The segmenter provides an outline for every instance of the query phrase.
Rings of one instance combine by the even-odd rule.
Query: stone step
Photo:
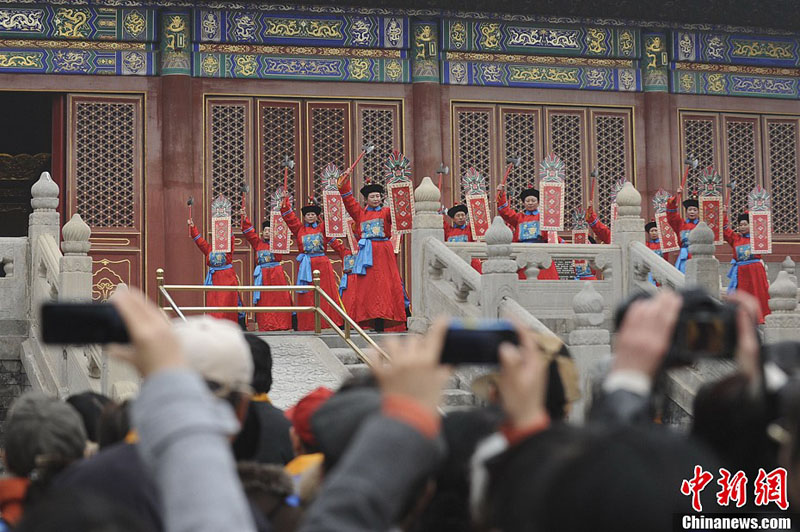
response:
[[[357,364],[350,364],[345,366],[347,370],[349,370],[350,374],[355,377],[359,377],[368,375],[371,371],[369,365],[362,363]]]
[[[443,392],[443,394],[441,403],[442,407],[470,406],[474,405],[474,397],[472,393],[464,390],[452,389],[448,389]]]
[[[318,337],[330,348],[349,348],[348,344],[337,334],[329,332],[324,332]],[[370,338],[380,345],[383,339],[394,337],[403,337],[409,333],[376,333],[373,331],[366,331]],[[370,347],[366,340],[356,333],[354,331],[351,335],[352,340],[359,348],[364,349]]]
[[[329,348],[331,353],[339,359],[342,363],[346,365],[361,364],[363,363],[356,353],[349,347],[342,348]]]

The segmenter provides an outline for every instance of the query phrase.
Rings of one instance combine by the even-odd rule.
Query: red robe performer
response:
[[[349,179],[347,179],[338,186],[346,209],[357,226],[359,238],[359,250],[354,264],[353,273],[349,275],[349,285],[344,295],[346,308],[355,321],[369,327],[371,321],[376,330],[405,330],[406,315],[404,292],[391,240],[392,226],[390,209],[382,206],[384,191],[383,186],[376,184],[368,184],[359,190],[367,201],[367,207],[362,207],[353,196]]]
[[[232,265],[232,261],[235,238],[231,234],[231,252],[212,252],[212,246],[200,235],[191,218],[188,222],[191,237],[207,258],[208,272],[203,285],[226,286],[238,286],[239,282]],[[220,307],[239,307],[239,294],[235,291],[208,291],[205,298],[207,306]],[[210,316],[220,319],[226,319],[238,323],[238,312],[210,312]]]
[[[313,204],[305,206],[301,209],[304,219],[303,223],[299,220],[290,206],[287,198],[283,205],[281,213],[289,228],[293,234],[300,253],[297,258],[298,262],[298,273],[297,280],[299,285],[312,285],[313,270],[320,270],[320,287],[336,302],[340,302],[338,287],[331,263],[325,253],[328,244],[343,258],[350,253],[339,239],[330,238],[325,235],[323,227],[318,218],[322,208]],[[304,312],[298,314],[298,330],[314,330],[314,313]],[[343,325],[343,320],[327,301],[321,300],[320,304],[323,311],[339,326]],[[296,306],[313,306],[314,297],[312,291],[298,293]],[[321,319],[322,327],[326,329],[329,325],[326,320]]]
[[[699,222],[699,201],[695,198],[691,198],[683,201],[683,205],[686,209],[687,218],[685,220],[681,218],[678,206],[678,199],[681,195],[683,189],[679,187],[676,195],[669,198],[667,205],[667,218],[668,222],[680,239],[681,245],[679,255],[675,263],[676,268],[684,274],[686,267],[686,262],[691,256],[688,251],[689,241],[688,236],[690,231],[694,229]]]
[[[751,253],[749,218],[748,214],[740,214],[737,220],[739,225],[739,233],[732,231],[726,216],[723,232],[725,240],[733,248],[734,257],[728,276],[729,280],[728,293],[740,290],[751,294],[759,301],[760,307],[759,323],[764,323],[764,317],[771,312],[768,305],[769,297],[769,285],[762,257]]]
[[[280,262],[281,255],[275,255],[270,251],[269,236],[269,218],[263,222],[261,239],[257,234],[249,219],[242,215],[242,230],[245,237],[256,252],[257,264],[253,274],[253,284],[260,286],[283,286],[287,285],[283,268]],[[292,329],[291,313],[257,312],[256,317],[259,331],[271,331]],[[287,307],[292,306],[291,296],[288,291],[280,292],[253,292],[253,306],[268,307],[282,306]]]
[[[451,225],[443,216],[444,237],[446,242],[474,242],[470,226],[467,221],[468,209],[466,205],[461,204],[452,207],[446,211],[448,217],[454,221]],[[471,265],[477,272],[482,273],[482,264],[479,258],[472,258]]]
[[[548,231],[540,232],[539,191],[534,188],[526,188],[520,194],[520,198],[523,202],[525,210],[519,214],[510,207],[503,185],[499,186],[497,198],[498,212],[503,219],[514,231],[514,242],[531,243],[548,243]],[[558,280],[559,278],[554,261],[548,269],[540,270],[537,280]],[[518,271],[518,278],[522,280],[527,279],[523,268]]]

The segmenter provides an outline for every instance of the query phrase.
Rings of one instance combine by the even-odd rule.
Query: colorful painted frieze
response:
[[[243,43],[285,45],[353,47],[404,49],[410,48],[409,19],[404,16],[315,15],[289,15],[252,11],[225,11],[197,9],[194,15],[194,40],[198,42]]]
[[[155,41],[156,31],[156,13],[154,9],[144,7],[132,8],[123,8],[69,5],[65,6],[47,5],[34,7],[0,7],[0,38],[105,40],[149,42]]]
[[[75,49],[0,49],[0,72],[5,73],[77,74],[138,75],[156,75],[156,53],[151,48],[147,50],[113,51]]]
[[[800,39],[786,36],[757,36],[745,34],[730,34],[714,32],[684,31],[672,31],[671,36],[671,49],[672,59],[680,62],[719,63],[784,67],[800,67]]]
[[[410,67],[408,59],[386,59],[326,57],[302,57],[196,52],[194,56],[193,76],[204,77],[308,80],[406,83],[410,82]]]
[[[518,24],[507,22],[491,22],[457,19],[444,19],[443,24],[443,49],[447,51],[490,52],[503,52],[575,56],[608,57],[635,59],[641,57],[641,37],[639,29],[610,27],[567,27]]]
[[[477,62],[443,61],[443,75],[445,84],[542,88],[557,88],[614,91],[642,91],[641,71],[637,68],[579,67],[555,66],[541,66],[525,64],[512,64]]]
[[[679,70],[672,70],[671,75],[671,93],[692,94],[762,97],[790,99],[800,99],[800,78],[751,75],[746,74],[702,72]]]

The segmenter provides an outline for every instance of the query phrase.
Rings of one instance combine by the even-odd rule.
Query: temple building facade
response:
[[[800,254],[798,179],[800,175],[800,34],[783,24],[752,28],[747,20],[674,22],[643,17],[637,20],[530,13],[458,12],[458,2],[434,2],[439,8],[355,7],[200,1],[0,2],[0,236],[26,235],[31,186],[45,169],[60,186],[62,223],[78,212],[92,230],[93,298],[103,301],[122,282],[155,292],[155,269],[164,268],[170,283],[202,284],[206,265],[186,232],[190,211],[201,231],[210,231],[210,202],[220,193],[233,201],[236,228],[242,203],[256,225],[269,214],[271,194],[284,183],[283,164],[287,157],[295,162],[288,184],[295,206],[322,195],[322,170],[329,162],[346,169],[367,145],[375,146],[353,173],[356,190],[368,178],[383,183],[384,162],[394,149],[410,158],[416,183],[447,165],[441,179],[442,203],[449,207],[461,200],[460,177],[472,167],[488,179],[491,202],[510,155],[522,159],[507,181],[512,194],[538,181],[539,162],[549,153],[558,154],[566,165],[566,206],[569,212],[592,202],[607,223],[616,182],[627,178],[642,194],[646,219],[653,216],[652,198],[661,188],[673,193],[681,182],[686,157],[698,158],[699,166],[690,172],[687,189],[697,189],[702,170],[712,165],[723,177],[734,215],[746,209],[748,192],[760,184],[772,195],[773,260]],[[248,243],[238,234],[234,265],[244,285],[255,265]],[[410,291],[411,243],[404,241],[398,259]],[[283,266],[290,281],[296,278],[296,262],[287,256]],[[597,168],[596,198],[590,198],[590,173]],[[718,247],[720,261],[730,258],[728,247]]]

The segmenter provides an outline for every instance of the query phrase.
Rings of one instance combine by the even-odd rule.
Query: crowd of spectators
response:
[[[143,378],[138,396],[121,404],[96,393],[84,393],[62,400],[26,392],[13,404],[5,424],[4,478],[0,479],[0,530],[58,532],[345,531],[534,531],[673,530],[675,516],[696,514],[700,502],[706,515],[715,512],[778,510],[779,500],[768,508],[751,496],[739,505],[720,506],[714,481],[704,490],[697,489],[696,470],[744,472],[751,492],[760,472],[789,471],[785,480],[790,504],[800,504],[799,387],[795,385],[794,370],[800,360],[800,344],[786,343],[766,349],[759,343],[757,303],[745,293],[732,296],[736,314],[735,371],[699,390],[689,432],[662,424],[664,364],[682,308],[682,296],[669,292],[631,303],[619,321],[608,370],[586,389],[593,390],[582,425],[567,421],[583,386],[567,347],[518,326],[519,345],[501,344],[498,369],[475,384],[482,406],[441,413],[442,392],[453,370],[439,362],[449,323],[444,319],[433,323],[428,333],[386,340],[388,360],[374,358],[371,376],[347,379],[337,391],[318,387],[285,412],[271,404],[272,358],[266,339],[241,332],[235,323],[203,317],[171,322],[137,291],[120,291],[112,301],[127,325],[131,345],[111,347],[112,355],[133,363]]]

